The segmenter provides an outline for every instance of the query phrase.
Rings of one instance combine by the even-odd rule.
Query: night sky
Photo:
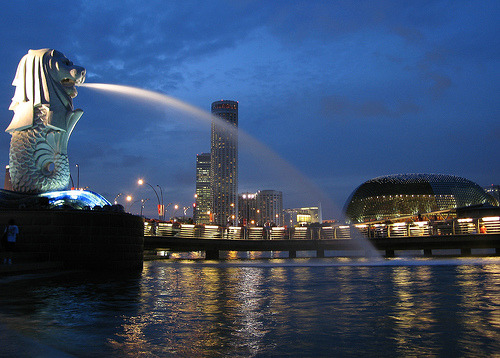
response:
[[[500,183],[500,167],[496,159],[500,150],[500,1],[490,1],[216,1],[111,0],[105,1],[4,1],[1,15],[0,117],[6,129],[14,113],[8,110],[14,91],[12,83],[19,60],[30,49],[55,48],[88,71],[86,82],[120,84],[161,92],[209,112],[211,102],[222,99],[239,100],[239,128],[263,144],[255,145],[253,140],[240,140],[239,191],[282,190],[285,207],[323,205],[325,219],[337,217],[349,194],[363,182],[377,176],[401,173],[442,173],[465,177],[483,186]],[[80,87],[73,104],[85,112],[68,142],[72,175],[76,184],[76,163],[80,168],[80,185],[104,195],[111,202],[118,193],[131,194],[135,200],[148,199],[145,214],[155,216],[156,196],[150,188],[136,185],[139,177],[162,188],[165,201],[189,207],[194,199],[196,154],[210,151],[210,126],[185,113],[157,104]],[[0,158],[8,165],[10,134],[0,136]],[[130,210],[135,213],[141,209],[138,202]]]

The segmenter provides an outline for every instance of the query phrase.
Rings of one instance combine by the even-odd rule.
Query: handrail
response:
[[[216,226],[158,222],[154,221],[144,221],[144,236],[214,239],[215,238],[234,239],[246,239],[250,240],[259,239],[279,240],[284,239],[304,239],[313,240],[336,239],[350,239],[358,237],[366,237],[372,239],[383,238],[416,237],[447,235],[460,235],[500,233],[500,217],[496,216],[477,218],[455,218],[450,220],[436,221],[424,221],[389,223],[373,222],[358,224],[340,224],[329,226],[317,226],[288,228],[282,227],[222,227]]]

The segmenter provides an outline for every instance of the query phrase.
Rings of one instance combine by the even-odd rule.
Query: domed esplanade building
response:
[[[477,184],[467,179],[451,175],[439,174],[399,174],[379,177],[369,180],[359,186],[351,195],[347,201],[344,210],[346,217],[355,223],[396,218],[440,211],[475,205],[486,204],[498,206],[497,200],[487,193]]]

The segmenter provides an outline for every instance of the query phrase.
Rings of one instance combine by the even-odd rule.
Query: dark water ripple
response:
[[[292,357],[357,357],[361,356],[422,357],[460,356],[488,357],[500,353],[500,261],[495,259],[433,261],[385,261],[374,263],[352,260],[348,262],[331,259],[216,262],[147,262],[142,274],[124,275],[73,273],[42,276],[29,276],[0,280],[0,341],[9,343],[0,348],[0,356],[36,356],[119,357],[265,357],[269,356]]]

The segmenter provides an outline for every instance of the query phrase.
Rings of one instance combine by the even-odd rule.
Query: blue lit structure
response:
[[[102,196],[94,192],[86,190],[66,190],[62,191],[56,191],[39,194],[40,197],[44,197],[48,198],[50,207],[55,208],[59,207],[62,208],[70,207],[74,209],[84,209],[88,208],[91,209],[97,206],[103,207],[107,205],[112,205]]]

